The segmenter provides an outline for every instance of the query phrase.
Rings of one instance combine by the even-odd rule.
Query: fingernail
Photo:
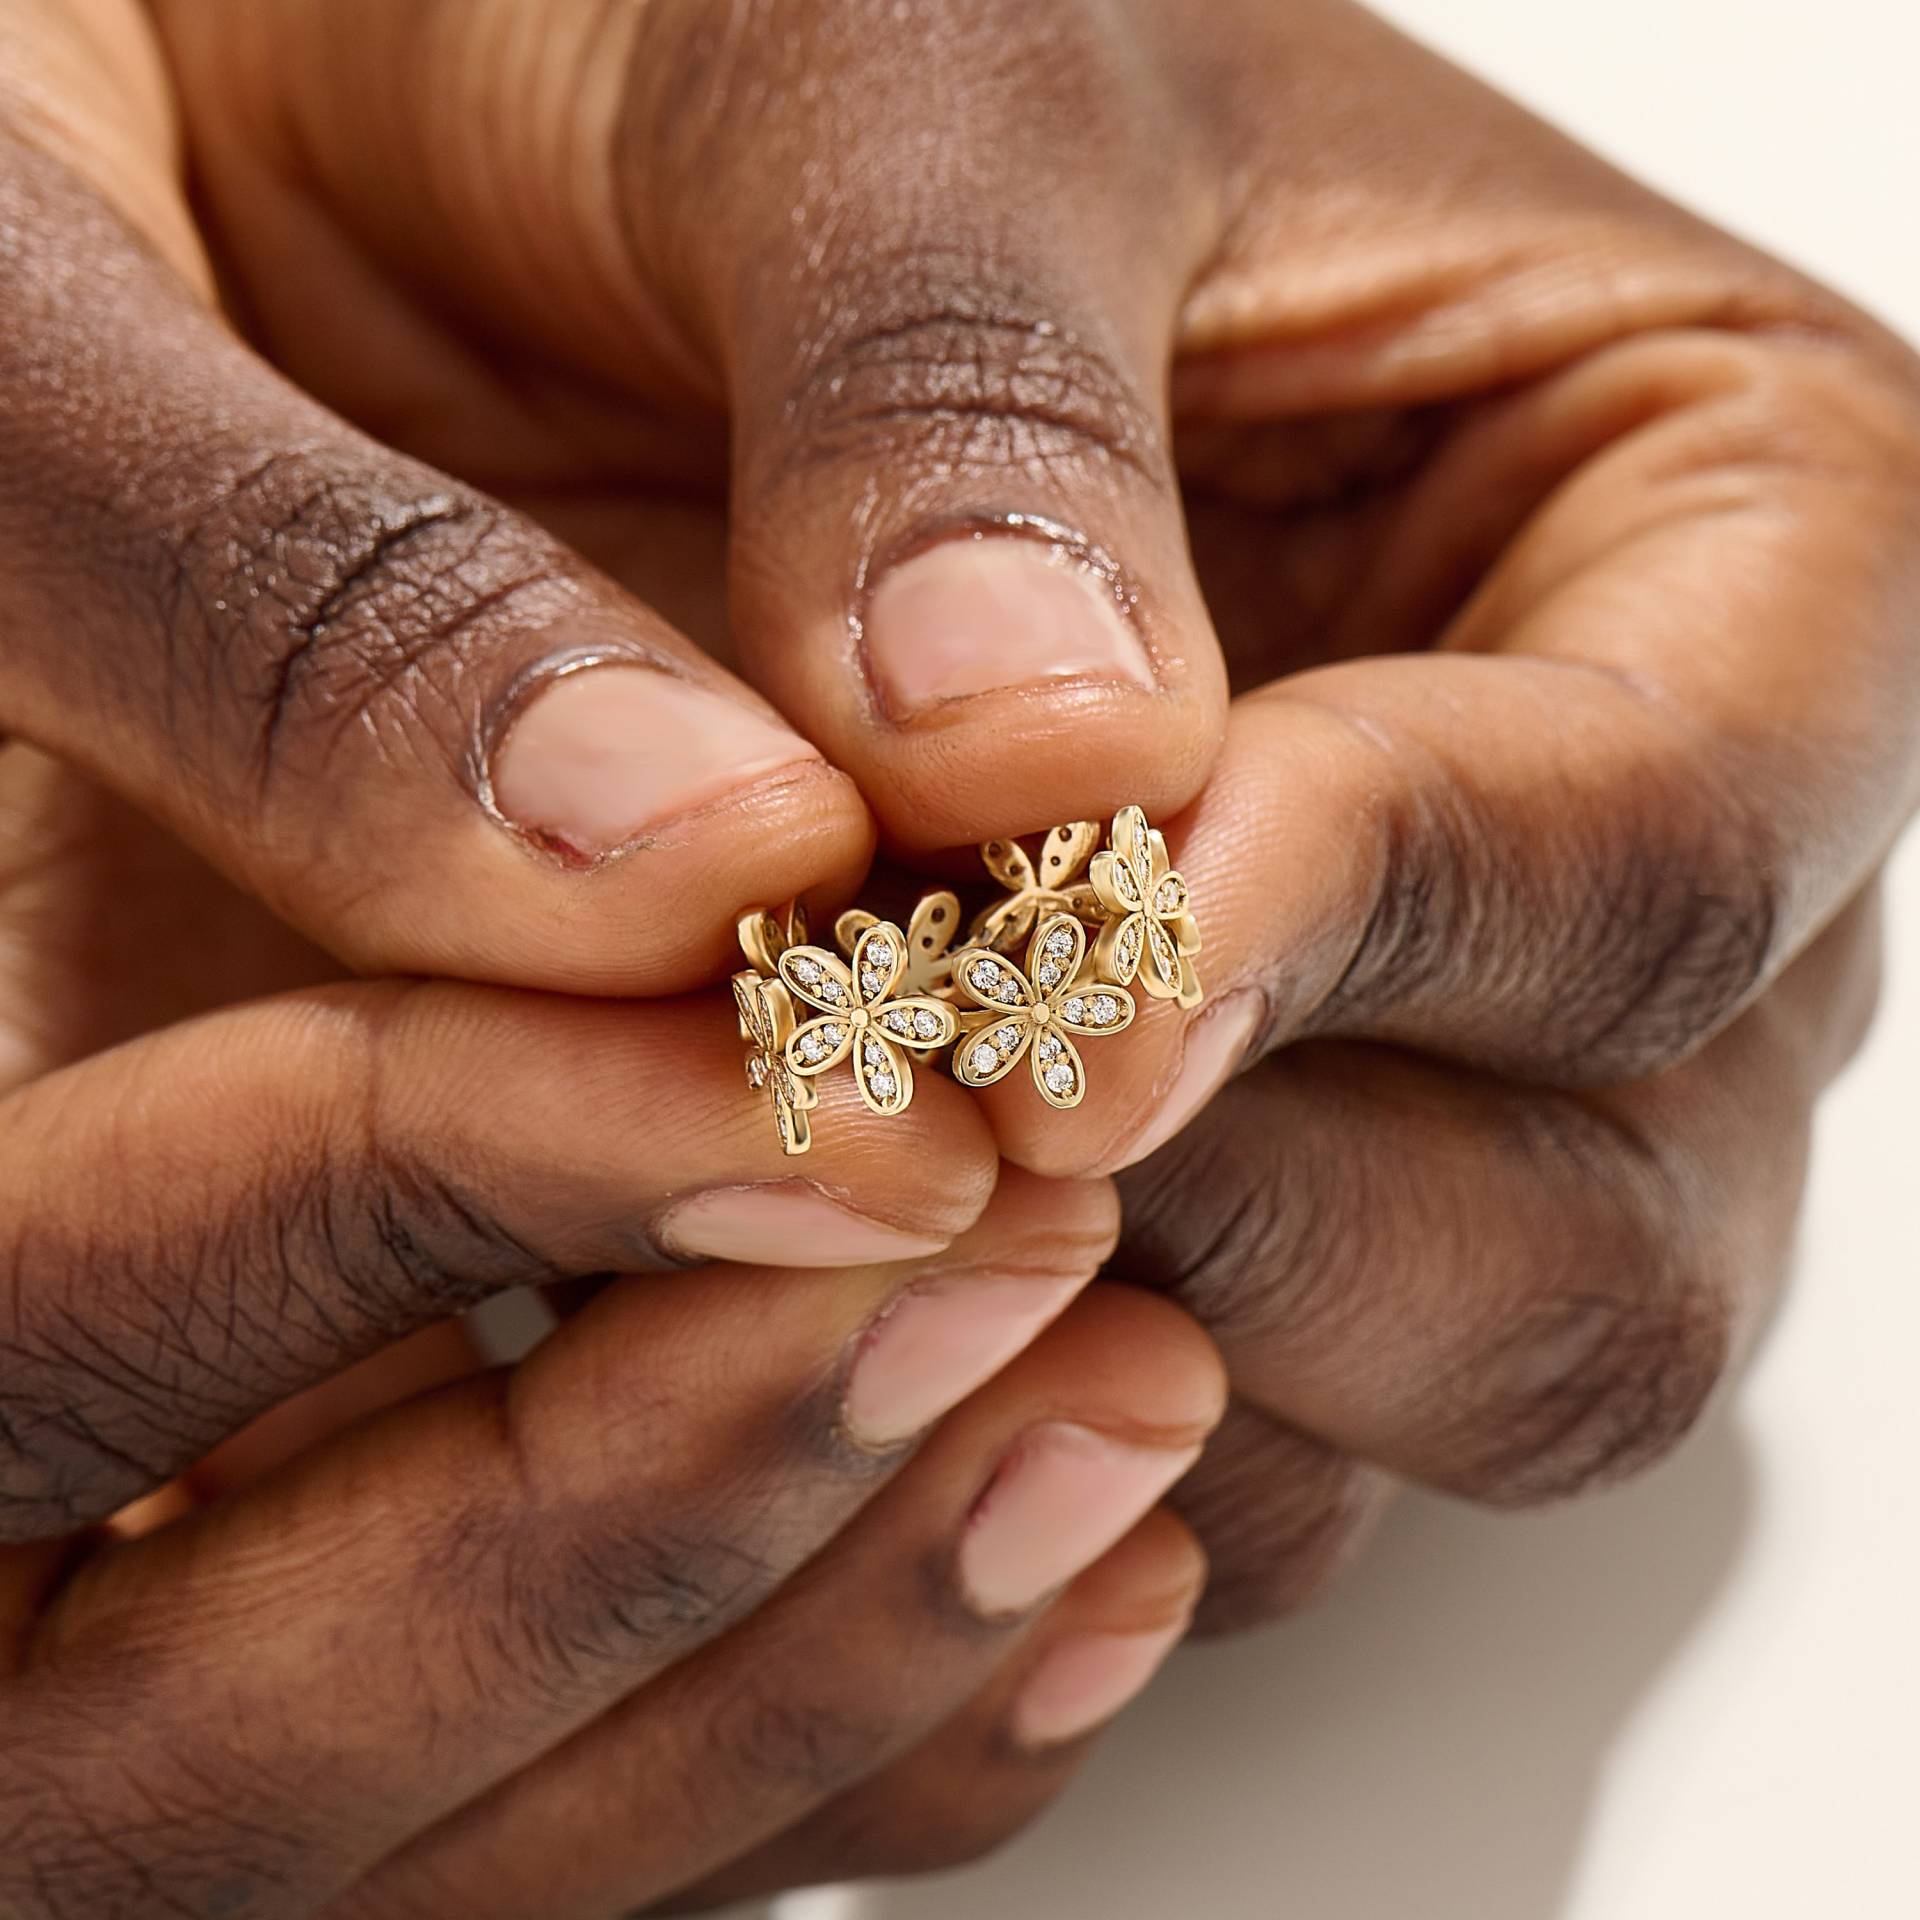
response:
[[[1229,995],[1188,1024],[1179,1065],[1157,1109],[1106,1171],[1115,1172],[1144,1160],[1187,1126],[1212,1099],[1245,1059],[1264,1011],[1263,997],[1249,988]]]
[[[954,698],[1068,678],[1098,678],[1150,688],[1157,684],[1145,648],[1115,601],[1110,581],[1066,546],[1010,535],[972,535],[940,543],[904,562],[884,577],[872,597],[865,619],[865,648],[880,700],[890,713],[906,718]]]
[[[1114,1716],[1139,1694],[1185,1635],[1185,1622],[1155,1632],[1090,1634],[1067,1639],[1048,1652],[1027,1680],[1013,1708],[1012,1727],[1016,1741],[1029,1748],[1044,1748],[1075,1740]]]
[[[491,768],[492,798],[502,816],[528,834],[566,853],[589,856],[610,852],[678,815],[713,802],[777,768],[820,757],[814,747],[796,733],[723,695],[644,667],[592,666],[561,674],[534,697],[514,720]]]
[[[1198,1456],[1199,1448],[1157,1448],[1124,1442],[1076,1425],[1055,1422],[1032,1430],[1003,1462],[970,1517],[959,1555],[960,1583],[974,1610],[989,1618],[1027,1610],[1099,1558],[1135,1524]]]
[[[710,1189],[676,1203],[656,1225],[656,1235],[675,1255],[786,1267],[815,1267],[869,1264],[921,1257],[942,1250],[947,1240],[901,1230],[843,1207],[812,1188],[791,1183]]]
[[[956,1276],[904,1295],[866,1334],[848,1385],[843,1416],[848,1433],[865,1445],[889,1447],[926,1429],[1026,1347],[1082,1289],[1084,1275],[1052,1279]]]

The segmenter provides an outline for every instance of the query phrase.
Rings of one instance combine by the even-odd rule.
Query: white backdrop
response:
[[[1255,1639],[1181,1654],[1049,1821],[990,1865],[943,1881],[785,1901],[780,1920],[1636,1920],[1896,1919],[1920,1913],[1915,1787],[1920,1787],[1920,1271],[1920,844],[1910,843],[1894,881],[1890,989],[1872,1045],[1826,1106],[1794,1300],[1738,1401],[1659,1474],[1608,1500],[1536,1518],[1492,1518],[1433,1500],[1408,1501],[1376,1550],[1320,1613]],[[1920,338],[1920,10],[1905,0],[1391,0],[1380,9],[1682,199],[1813,269]]]

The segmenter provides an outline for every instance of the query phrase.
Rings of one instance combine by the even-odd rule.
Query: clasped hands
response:
[[[1595,1487],[1660,1457],[1739,1360],[1782,1272],[1815,1094],[1856,1044],[1873,996],[1873,874],[1917,797],[1920,391],[1906,349],[1832,296],[1669,207],[1338,0],[1117,5],[281,0],[24,0],[0,29],[0,887],[7,1093],[0,1110],[0,1912],[581,1920],[966,1857],[1029,1819],[1186,1627],[1271,1619],[1318,1593],[1402,1480],[1509,1504]],[[1166,827],[1206,928],[1206,1008],[1151,1007],[1078,1110],[926,1076],[910,1112],[883,1122],[828,1085],[813,1154],[788,1161],[742,1078],[724,980],[739,912],[802,895],[830,916],[885,861],[946,878],[954,849],[1139,802]],[[464,1307],[522,1283],[558,1286],[564,1324],[520,1365],[473,1371],[447,1325]],[[111,1517],[165,1487],[167,1524]]]

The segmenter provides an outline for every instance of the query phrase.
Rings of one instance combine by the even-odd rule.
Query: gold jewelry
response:
[[[955,1075],[965,1087],[989,1087],[1005,1077],[1023,1057],[1030,1057],[1034,1085],[1048,1104],[1064,1110],[1079,1106],[1086,1096],[1085,1071],[1073,1038],[1098,1038],[1123,1031],[1135,1019],[1136,1005],[1126,987],[1079,979],[1087,948],[1085,930],[1073,915],[1063,912],[1050,915],[1036,926],[1023,970],[989,946],[973,946],[955,957],[954,976],[961,993],[983,1011],[963,1018],[964,1034],[954,1058]]]
[[[1007,896],[981,910],[958,953],[951,950],[963,919],[959,895],[941,888],[916,904],[905,929],[856,907],[835,920],[839,954],[809,942],[802,908],[747,913],[737,927],[750,968],[732,979],[752,1087],[768,1091],[784,1152],[808,1152],[817,1078],[851,1058],[856,1089],[870,1111],[887,1118],[906,1111],[914,1093],[913,1059],[952,1049],[949,1064],[959,1084],[976,1090],[997,1084],[1027,1057],[1036,1089],[1053,1108],[1071,1110],[1086,1098],[1085,1066],[1076,1043],[1125,1032],[1139,1012],[1130,984],[1191,1011],[1204,997],[1192,960],[1202,941],[1184,878],[1173,868],[1164,837],[1135,805],[1116,813],[1104,851],[1098,826],[1084,821],[1055,828],[1045,837],[1037,863],[1013,838],[988,841],[980,850],[984,866]],[[1010,956],[1026,940],[1023,965]]]
[[[777,957],[781,983],[818,1013],[791,1033],[784,1050],[787,1066],[804,1080],[825,1073],[853,1055],[856,1088],[869,1109],[886,1118],[906,1111],[913,1096],[912,1052],[935,1052],[952,1043],[959,1029],[954,1010],[946,1001],[929,995],[895,996],[907,970],[906,936],[893,924],[879,920],[858,935],[850,962],[816,945],[790,947]]]
[[[1115,816],[1109,850],[1093,856],[1090,883],[1108,917],[1095,949],[1095,964],[1102,977],[1124,985],[1136,979],[1155,998],[1176,1000],[1185,1009],[1196,1008],[1204,997],[1190,957],[1201,950],[1201,936],[1192,914],[1185,880],[1171,865],[1164,835],[1150,828],[1143,810],[1129,805]]]

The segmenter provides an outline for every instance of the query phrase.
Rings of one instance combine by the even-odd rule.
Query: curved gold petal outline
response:
[[[875,1010],[874,1016],[888,1039],[897,1045],[921,1052],[936,1050],[952,1043],[959,1033],[959,1017],[949,1003],[927,995],[906,995],[895,999]],[[903,1032],[892,1026],[892,1019],[897,1013],[912,1016],[927,1013],[937,1024],[937,1032],[929,1037],[915,1031]]]
[[[873,1010],[890,1000],[906,972],[908,959],[906,934],[890,921],[878,920],[863,932],[856,943],[851,965],[854,988],[861,1006]],[[888,952],[888,961],[884,967],[873,967],[871,957],[875,948],[883,944]],[[869,989],[867,978],[870,971],[879,976],[877,983]]]
[[[870,1026],[863,1032],[854,1066],[856,1088],[864,1104],[877,1115],[884,1118],[896,1117],[910,1106],[914,1090],[913,1068],[909,1057],[886,1036]],[[888,1093],[872,1084],[877,1075],[886,1075],[894,1090]],[[878,1049],[881,1057],[877,1061],[869,1058],[868,1049]]]
[[[1055,1028],[1052,1036],[1060,1042],[1060,1052],[1043,1064],[1038,1047],[1032,1050],[1032,1075],[1036,1089],[1049,1105],[1060,1110],[1071,1110],[1083,1103],[1086,1093],[1086,1081],[1083,1061],[1064,1029]],[[1064,1064],[1073,1076],[1071,1086],[1057,1091],[1049,1085],[1046,1076]]]
[[[1061,994],[1052,1004],[1053,1022],[1065,1031],[1083,1038],[1102,1038],[1125,1031],[1133,1023],[1138,1011],[1138,1003],[1125,987],[1100,983],[1095,983]],[[1093,1002],[1103,998],[1115,1001],[1117,1010],[1111,1022],[1101,1024],[1093,1018]],[[1068,1004],[1077,1001],[1086,1003],[1086,1012],[1077,1017],[1068,1012]]]
[[[1035,1031],[1031,1021],[1018,1012],[1008,1012],[998,1020],[986,1020],[962,1033],[954,1055],[954,1073],[961,1084],[971,1088],[982,1088],[994,1085],[1008,1076],[1032,1047]],[[992,1047],[997,1057],[997,1063],[985,1072],[975,1070],[972,1059],[974,1049],[983,1044]],[[1018,1036],[1011,1050],[1002,1053],[995,1042],[1003,1028],[1012,1028]]]
[[[846,1013],[835,1012],[821,1015],[800,1025],[788,1039],[782,1051],[786,1063],[794,1074],[804,1080],[822,1075],[837,1066],[848,1056],[853,1044],[854,1030]],[[816,1061],[806,1057],[805,1044],[808,1035],[816,1035],[827,1043],[827,1049]],[[825,1030],[837,1026],[839,1032],[837,1041],[829,1041]]]
[[[801,1000],[823,1013],[850,1014],[858,1005],[853,976],[845,961],[822,947],[807,945],[790,949],[779,956],[779,976],[782,983]],[[808,983],[793,970],[799,963],[809,963],[818,968],[823,978],[839,986],[844,997],[838,1002],[828,996],[819,982]]]
[[[1078,975],[1086,955],[1086,931],[1071,914],[1057,911],[1046,916],[1036,927],[1028,949],[1025,972],[1037,995],[1044,998],[1061,986],[1071,984]],[[1058,969],[1052,981],[1042,979],[1042,970],[1048,964]],[[1062,951],[1055,953],[1056,936],[1065,936],[1066,944]]]
[[[1038,999],[1033,987],[1019,966],[1004,954],[985,946],[976,944],[968,947],[955,957],[953,971],[957,988],[975,1005],[1000,1016],[1030,1010]],[[975,984],[973,975],[981,962],[991,962],[1000,977],[1011,978],[1019,994],[1015,1001],[1009,1002],[995,996]]]

